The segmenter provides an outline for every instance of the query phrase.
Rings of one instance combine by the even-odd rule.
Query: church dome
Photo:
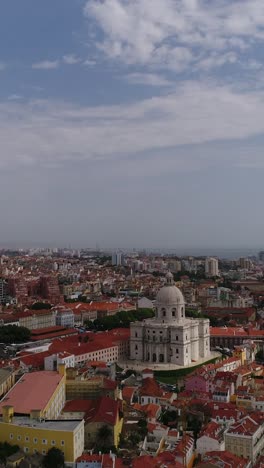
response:
[[[160,305],[168,306],[177,304],[181,304],[184,305],[184,299],[183,295],[180,290],[176,287],[174,283],[173,276],[170,272],[166,276],[166,284],[159,291],[156,298],[156,302]]]

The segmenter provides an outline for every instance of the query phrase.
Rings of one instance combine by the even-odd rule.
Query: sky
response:
[[[39,245],[89,247],[134,248],[165,248],[264,247],[264,220],[263,211],[264,189],[264,0],[1,0],[0,13],[0,245],[20,246]]]

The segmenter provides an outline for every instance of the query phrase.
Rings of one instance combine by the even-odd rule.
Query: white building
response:
[[[61,308],[57,308],[56,311],[56,325],[59,326],[70,328],[73,328],[75,323],[74,320],[75,320],[73,311],[70,309]]]
[[[205,272],[206,276],[211,277],[219,276],[218,261],[218,259],[211,257],[207,257],[205,261]]]
[[[48,356],[44,359],[44,369],[48,371],[54,371],[58,370],[60,364],[64,364],[65,368],[74,367],[75,367],[75,355],[71,354],[66,351]]]
[[[197,453],[203,455],[207,452],[214,451],[221,451],[225,450],[224,433],[225,429],[216,423],[211,421],[207,425],[202,431],[199,435],[196,443]]]
[[[166,277],[166,285],[159,290],[156,300],[155,318],[132,323],[130,327],[130,358],[134,360],[150,363],[171,363],[182,366],[190,365],[194,361],[210,356],[210,346],[209,323],[209,319],[190,319],[185,318],[185,305],[183,296],[180,290],[175,286],[172,273],[168,273]]]

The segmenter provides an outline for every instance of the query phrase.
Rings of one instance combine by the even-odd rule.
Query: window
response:
[[[175,317],[176,315],[176,310],[174,307],[172,310],[172,316]]]
[[[184,308],[182,306],[181,311],[181,317],[185,316],[184,315]]]
[[[136,344],[135,346],[135,350],[138,350],[138,346]]]
[[[61,440],[61,444],[63,447],[65,443],[64,440]]]
[[[17,438],[18,441],[22,440],[21,439],[21,435],[18,435]]]
[[[34,444],[36,444],[38,440],[39,439],[35,438],[33,440]]]
[[[47,439],[42,439],[42,444],[47,444]]]
[[[188,335],[186,333],[186,340],[188,340]]]
[[[164,309],[163,311],[163,317],[167,316],[166,315],[166,311]]]
[[[25,441],[28,442],[29,441],[29,437],[27,436],[25,436]]]
[[[178,335],[176,335],[176,341],[178,341]]]
[[[138,333],[136,331],[135,333],[135,337],[137,338],[138,337]]]
[[[13,437],[13,433],[10,433],[10,438],[12,441]]]
[[[42,451],[43,456],[44,455],[46,455],[46,450],[44,448]]]
[[[51,442],[51,446],[52,444],[53,446],[57,444],[56,443],[55,440],[52,440]]]
[[[179,352],[178,348],[176,348],[176,354],[180,353]]]
[[[27,453],[29,452],[29,448],[28,447],[24,447],[24,452]]]

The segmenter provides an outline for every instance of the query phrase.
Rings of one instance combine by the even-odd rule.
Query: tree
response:
[[[96,436],[96,448],[98,451],[107,452],[111,446],[112,444],[111,435],[112,437],[112,432],[108,425],[105,424],[98,429]]]
[[[30,307],[32,311],[33,310],[38,310],[51,309],[51,304],[42,302],[36,302]]]
[[[22,327],[15,325],[9,325],[5,326],[1,326],[0,329],[0,342],[3,343],[9,344],[16,343],[23,343],[29,341],[31,334],[30,330],[24,327]]]
[[[1,442],[0,445],[0,462],[6,463],[6,458],[14,454],[19,451],[19,446],[15,445],[13,446],[9,444],[6,442]]]
[[[63,452],[59,449],[55,447],[54,447],[50,449],[49,449],[46,455],[43,460],[43,467],[48,468],[62,468],[65,466],[64,461],[64,456]]]

